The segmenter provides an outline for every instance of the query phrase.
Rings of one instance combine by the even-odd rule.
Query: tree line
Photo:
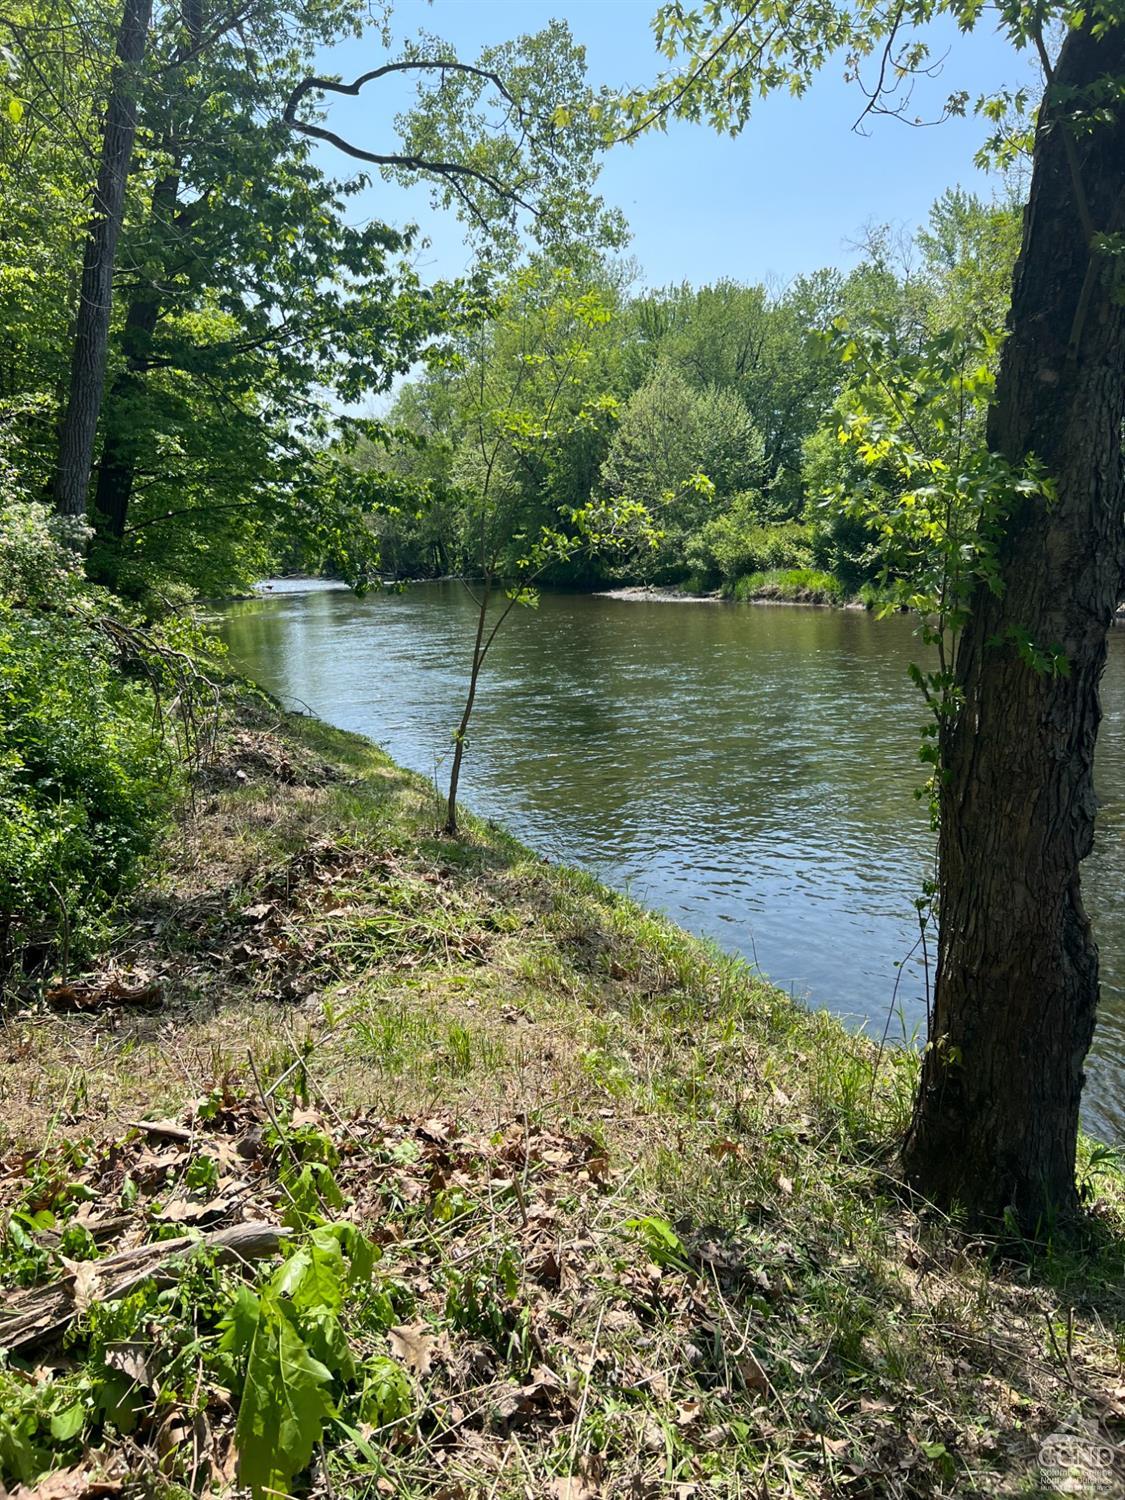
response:
[[[724,281],[709,286],[633,291],[634,265],[587,254],[561,267],[539,260],[500,290],[481,329],[452,336],[442,358],[403,385],[390,407],[382,443],[365,438],[341,457],[365,474],[401,479],[403,495],[374,518],[383,573],[395,579],[471,573],[478,567],[474,469],[483,361],[489,411],[506,414],[516,439],[509,481],[512,531],[528,534],[593,501],[621,501],[646,509],[653,528],[647,546],[573,555],[547,570],[552,583],[585,588],[620,581],[717,589],[735,597],[768,596],[873,602],[886,597],[889,559],[876,517],[851,514],[847,502],[872,481],[870,468],[841,436],[855,402],[857,372],[836,335],[840,329],[878,332],[901,359],[924,352],[935,338],[1002,330],[1019,235],[1019,207],[1011,191],[990,201],[953,189],[932,206],[927,228],[908,240],[888,226],[867,230],[860,264],[846,273],[829,267],[778,288]],[[563,311],[586,297],[600,312],[556,389],[544,389],[543,371],[558,375],[558,349],[572,330]],[[882,504],[889,507],[896,480],[883,473]]]

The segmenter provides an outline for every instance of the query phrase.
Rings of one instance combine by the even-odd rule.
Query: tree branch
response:
[[[493,85],[511,107],[518,121],[523,122],[522,109],[499,75],[490,70],[450,59],[416,59],[385,64],[362,75],[349,84],[323,77],[309,77],[302,80],[291,93],[282,116],[283,122],[295,131],[330,144],[355,159],[379,166],[396,168],[446,178],[479,219],[481,215],[460,190],[458,179],[476,181],[500,197],[535,215],[537,211],[512,188],[507,187],[488,172],[460,163],[407,154],[373,152],[357,146],[329,129],[297,117],[297,108],[304,96],[314,92],[328,92],[356,97],[367,84],[392,74],[426,71],[452,71],[476,77]]]

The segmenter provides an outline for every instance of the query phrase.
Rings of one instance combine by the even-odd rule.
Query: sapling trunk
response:
[[[465,742],[473,710],[480,673],[487,647],[483,640],[491,589],[490,582],[486,580],[479,607],[472,665],[466,699],[460,723],[455,735],[455,745],[448,793],[445,832],[451,836],[457,834],[457,795]]]

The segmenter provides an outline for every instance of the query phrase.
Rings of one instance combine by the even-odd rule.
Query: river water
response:
[[[865,613],[776,606],[643,602],[546,593],[537,611],[513,613],[488,658],[465,760],[461,796],[476,812],[495,817],[542,854],[581,866],[748,959],[795,996],[879,1035],[891,1014],[890,1036],[901,1041],[924,1030],[926,979],[913,904],[933,857],[927,814],[913,794],[924,776],[915,754],[924,713],[906,669],[920,651],[906,619],[878,621]],[[227,606],[218,623],[235,665],[291,704],[374,739],[406,767],[443,778],[465,688],[476,610],[460,584],[436,584],[360,600],[341,588],[278,582],[262,598]],[[1099,826],[1084,885],[1102,952],[1102,1000],[1085,1104],[1086,1124],[1104,1139],[1125,1140],[1125,692],[1125,631],[1111,640],[1098,759]]]

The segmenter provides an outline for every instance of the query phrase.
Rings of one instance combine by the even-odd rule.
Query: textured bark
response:
[[[106,370],[114,266],[124,209],[125,193],[136,128],[136,90],[139,69],[145,54],[153,0],[125,0],[118,36],[112,88],[105,116],[100,166],[93,199],[93,210],[87,233],[72,355],[69,394],[62,426],[54,492],[55,508],[63,515],[84,516]]]
[[[279,1226],[256,1221],[239,1224],[201,1236],[187,1235],[134,1247],[102,1258],[97,1262],[98,1300],[104,1302],[120,1300],[148,1280],[160,1286],[171,1286],[196,1256],[210,1252],[218,1265],[235,1266],[278,1253],[290,1232]],[[11,1353],[53,1341],[73,1323],[81,1310],[74,1297],[75,1277],[73,1271],[55,1283],[7,1298],[0,1306],[0,1348]]]
[[[150,359],[151,342],[161,315],[161,299],[153,282],[135,295],[126,312],[123,341],[126,366],[113,380],[106,402],[105,435],[99,464],[94,500],[95,525],[99,534],[117,541],[123,536],[136,477],[137,453],[132,431],[132,407],[143,395]],[[174,212],[179,186],[179,175],[177,171],[167,174],[154,189],[152,215],[154,235],[160,232],[160,219]]]
[[[1095,806],[1092,771],[1106,643],[1125,568],[1125,483],[1122,465],[1122,424],[1125,419],[1125,307],[1113,257],[1092,252],[1086,229],[1119,233],[1125,225],[1125,109],[1090,133],[1065,136],[1049,92],[1040,121],[1010,322],[989,429],[990,448],[1017,462],[1034,452],[1056,481],[1056,502],[1028,501],[1014,514],[1001,547],[1002,596],[979,590],[960,648],[956,673],[964,702],[942,742],[946,774],[941,809],[938,967],[933,1025],[905,1156],[907,1173],[921,1191],[944,1206],[959,1205],[980,1220],[1010,1211],[1031,1232],[1075,1207],[1074,1163],[1084,1061],[1092,1038],[1098,997],[1098,956],[1080,893],[1079,867],[1092,846]],[[1097,39],[1082,30],[1067,37],[1055,69],[1055,89],[1082,89],[1108,75],[1125,75],[1125,26]],[[1013,642],[1020,635],[1066,654],[1067,675],[1048,675],[1024,663]],[[1078,202],[1074,167],[1087,204]]]
[[[159,276],[149,275],[131,299],[125,318],[123,340],[125,367],[112,382],[105,406],[105,431],[94,497],[94,524],[100,536],[116,542],[123,536],[136,479],[138,454],[133,432],[133,407],[143,396],[151,358],[151,344],[163,311]],[[148,243],[163,244],[176,226],[181,180],[180,149],[174,125],[161,145],[164,153],[171,157],[172,165],[153,188]],[[176,55],[177,64],[200,50],[203,40],[203,15],[200,0],[185,0],[181,8],[183,43]]]

